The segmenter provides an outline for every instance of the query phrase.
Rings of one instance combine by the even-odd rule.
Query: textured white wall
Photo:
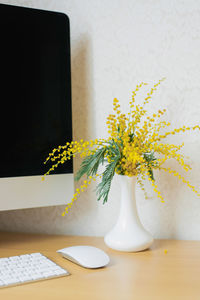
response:
[[[4,3],[64,12],[69,15],[71,23],[72,81],[73,105],[73,116],[74,138],[89,138],[106,136],[106,129],[105,124],[107,113],[111,112],[113,97],[118,97],[126,108],[135,85],[141,81],[154,82],[164,76],[167,78],[153,98],[153,103],[148,107],[152,111],[162,107],[167,107],[167,119],[176,127],[187,124],[192,125],[200,122],[200,0],[139,0],[46,0],[6,0],[0,2]],[[119,204],[119,188],[114,180],[108,204],[104,205],[97,203],[95,194],[92,188],[82,195],[66,217],[60,217],[64,207],[39,208],[6,212],[0,212],[0,230],[5,230],[85,235],[104,235],[116,220]],[[137,196],[139,213],[142,221],[148,230],[157,238],[200,239],[200,200],[185,186],[169,175],[155,173],[161,191],[165,199],[165,204],[161,204],[147,184],[146,187],[151,199],[145,200],[141,191],[137,188]],[[189,180],[200,189],[200,157],[199,153],[200,143],[200,133],[192,132],[189,134],[181,134],[167,140],[179,144],[185,142],[184,153],[191,157],[186,160],[191,163],[192,171],[186,175]],[[185,175],[181,168],[176,168],[181,174]],[[174,165],[173,161],[168,161],[168,166]],[[139,96],[138,101],[143,100]]]

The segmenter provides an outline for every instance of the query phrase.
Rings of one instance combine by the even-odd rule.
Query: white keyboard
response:
[[[33,253],[17,256],[13,256],[5,258],[0,258],[0,288],[15,285],[36,281],[41,280],[64,276],[69,275],[69,272],[58,265],[40,253]]]

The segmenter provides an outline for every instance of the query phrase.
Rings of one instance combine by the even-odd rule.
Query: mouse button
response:
[[[68,249],[68,255],[69,255],[80,264],[85,267],[88,268],[92,268],[97,267],[99,266],[99,262],[102,263],[102,256],[99,250],[93,247],[89,246],[75,246],[77,247],[72,248],[74,247]]]
[[[108,264],[109,260],[109,258],[106,253],[105,253],[100,249],[93,247],[88,247],[83,250],[86,250],[82,252],[82,257],[80,258],[82,265],[83,265],[90,268],[96,268],[104,266]]]
[[[78,262],[85,262],[83,261],[87,260],[88,255],[88,251],[87,251],[86,247],[82,246],[74,246],[70,247],[67,248],[63,249],[62,249],[61,253],[65,254],[67,256],[72,259],[77,261]]]
[[[68,254],[64,253],[61,253],[63,257],[70,261],[71,261],[77,264],[80,264],[79,261],[78,261],[73,257]]]

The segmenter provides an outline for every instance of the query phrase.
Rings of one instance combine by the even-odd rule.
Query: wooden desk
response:
[[[0,290],[0,299],[5,300],[61,300],[65,299],[76,300],[83,299],[100,300],[176,300],[200,300],[200,242],[190,241],[160,240],[155,241],[150,250],[138,253],[124,253],[115,251],[107,248],[104,243],[102,238],[90,237],[83,237],[42,235],[7,233],[0,233],[0,257],[24,254],[34,252],[40,252],[68,270],[71,274],[70,276],[48,280]],[[59,256],[56,252],[57,249],[73,245],[90,245],[98,247],[107,252],[111,260],[110,264],[106,268],[91,270],[85,269]],[[166,255],[164,249],[168,250]]]

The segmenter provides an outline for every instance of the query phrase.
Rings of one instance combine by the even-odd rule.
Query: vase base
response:
[[[104,240],[105,244],[110,248],[114,250],[126,252],[137,252],[147,250],[153,243],[154,239],[152,238],[151,238],[143,243],[137,244],[138,243],[131,244],[131,243],[128,245],[124,245],[124,242],[120,243],[120,241],[110,241],[108,237],[107,239],[105,236]]]
[[[152,244],[154,240],[150,233],[143,228],[142,226],[140,227],[135,227],[135,230],[131,231],[129,228],[129,230],[121,231],[120,230],[118,226],[116,226],[109,232],[108,232],[104,238],[104,241],[107,246],[115,250],[129,252],[136,252],[145,250],[149,248]]]

